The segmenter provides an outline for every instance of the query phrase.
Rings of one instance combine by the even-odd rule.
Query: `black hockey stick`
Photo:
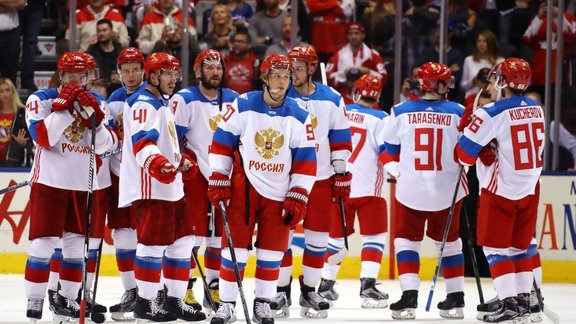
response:
[[[228,216],[224,202],[221,200],[219,204],[221,211],[225,233],[232,260],[234,270],[241,300],[244,312],[246,323],[250,324],[250,318],[246,300],[244,292],[238,264],[235,253],[233,243],[232,237],[229,225],[227,220]]]
[[[25,186],[29,185],[29,180],[28,180],[12,185],[0,190],[0,195],[6,194],[7,193],[18,189]]]
[[[475,245],[472,239],[472,232],[469,219],[468,214],[465,207],[463,209],[465,223],[468,235],[468,243],[472,264],[476,282],[477,288],[479,295],[480,304],[484,304],[484,300],[482,288],[480,278],[478,264],[475,252],[474,245]]]
[[[327,259],[327,263],[331,265],[336,265],[342,262],[348,253],[349,252],[349,248],[347,230],[347,224],[345,210],[344,201],[341,196],[339,199],[339,208],[342,228],[342,232],[344,237],[344,243],[345,247],[336,253],[332,255]]]
[[[542,311],[546,316],[550,320],[555,324],[558,324],[560,319],[558,315],[554,312],[548,308],[546,306],[543,301],[543,298],[540,289],[538,288],[535,280],[533,280],[533,287],[535,291],[538,301],[540,307]]]
[[[210,294],[210,292],[208,284],[206,280],[206,277],[203,270],[201,265],[200,265],[198,257],[193,246],[192,251],[192,256],[197,267],[202,280],[203,285],[204,289],[204,292],[214,312],[218,311],[217,310],[217,307]]]
[[[90,312],[92,321],[96,323],[102,323],[97,321],[103,319],[98,315],[104,315],[93,312],[96,304],[96,297],[99,279],[99,274],[101,262],[102,251],[104,239],[102,238],[100,241],[97,253],[98,253],[96,262],[96,266],[94,284],[94,290],[92,298],[92,303]],[[106,319],[104,316],[103,320],[105,321]]]
[[[438,275],[439,275],[443,253],[444,248],[447,240],[451,222],[453,217],[454,212],[457,198],[460,186],[460,182],[462,181],[462,176],[464,172],[464,166],[461,166],[460,169],[456,186],[454,192],[451,205],[447,219],[442,241],[441,244],[438,258],[434,274],[432,281],[432,285],[429,294],[425,309],[428,312],[430,309],[431,302],[433,297],[435,287]]]

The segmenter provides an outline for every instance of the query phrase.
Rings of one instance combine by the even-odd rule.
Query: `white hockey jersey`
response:
[[[353,149],[348,161],[348,170],[353,174],[350,197],[353,198],[371,196],[386,198],[385,185],[385,171],[378,158],[385,148],[384,139],[384,127],[389,115],[385,112],[358,104],[346,105],[348,119],[350,123],[350,129],[352,137],[352,145]]]
[[[31,173],[30,181],[34,183],[38,182],[48,186],[63,189],[82,191],[88,190],[90,160],[91,130],[83,125],[80,118],[67,111],[58,111],[52,112],[52,103],[58,96],[58,91],[55,87],[37,91],[28,98],[26,106],[26,121],[31,136],[37,147]],[[96,130],[95,153],[102,154],[114,145],[114,136],[102,123]],[[100,189],[98,177],[93,178],[93,190]]]
[[[477,173],[481,188],[485,188],[495,194],[513,200],[517,200],[534,193],[535,187],[540,177],[543,164],[542,156],[545,139],[545,131],[544,114],[542,108],[535,100],[522,96],[513,96],[513,97],[485,105],[475,111],[475,116],[459,141],[457,150],[459,159],[462,163],[470,165],[474,163],[483,147],[493,139],[497,140],[497,155],[496,162],[488,168],[478,162]]]
[[[171,100],[171,106],[174,113],[177,133],[180,139],[185,138],[185,144],[186,148],[194,152],[200,171],[207,180],[211,173],[208,160],[209,148],[212,141],[213,134],[217,127],[222,115],[221,109],[225,111],[226,107],[235,100],[238,94],[232,90],[224,88],[222,92],[222,104],[219,103],[219,97],[215,100],[210,100],[203,95],[198,87],[189,87],[178,92]]]
[[[142,89],[129,97],[124,107],[124,139],[122,153],[122,162],[120,166],[119,199],[119,207],[126,207],[136,200],[151,199],[170,201],[177,201],[183,197],[183,185],[181,173],[177,173],[175,181],[169,184],[164,184],[151,177],[143,168],[146,159],[153,154],[161,154],[173,164],[176,169],[179,165],[181,156],[176,131],[173,114],[166,100],[156,98],[148,89]]]
[[[251,184],[259,194],[271,200],[284,201],[286,194],[290,188],[301,187],[310,192],[315,181],[316,167],[316,156],[314,136],[308,113],[300,108],[294,100],[287,97],[283,105],[272,109],[264,102],[262,90],[241,94],[231,105],[227,105],[219,125],[214,134],[209,156],[210,171],[230,175],[234,152],[237,148],[242,158],[244,170]]]
[[[421,99],[414,101],[406,101],[393,107],[384,131],[385,149],[385,161],[398,161],[399,174],[396,187],[396,197],[399,202],[412,209],[423,211],[439,211],[450,207],[457,181],[462,181],[458,191],[457,200],[463,198],[467,193],[467,187],[466,178],[458,179],[461,166],[454,159],[454,151],[459,137],[459,133],[456,127],[464,111],[464,107],[456,103],[448,101],[430,101]]]
[[[100,159],[101,164],[97,172],[98,184],[98,189],[103,189],[111,186],[110,167],[110,159]],[[106,99],[100,94],[94,91],[89,92],[96,97],[100,104],[101,109],[105,112],[106,116],[108,116],[107,106]],[[112,131],[107,122],[106,123],[106,127],[109,127],[110,133],[114,139],[114,144],[108,150],[113,150],[118,147],[118,139],[115,133]]]
[[[308,97],[303,97],[292,87],[288,92],[288,96],[295,99],[301,107],[310,114],[311,122],[316,140],[317,164],[317,179],[322,180],[326,179],[333,175],[334,171],[331,161],[340,159],[346,161],[352,150],[351,138],[349,124],[346,118],[346,109],[341,95],[331,88],[320,83],[315,82],[316,90]]]

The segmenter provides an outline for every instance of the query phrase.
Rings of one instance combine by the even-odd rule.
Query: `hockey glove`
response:
[[[486,166],[490,166],[494,163],[496,159],[496,155],[495,150],[497,146],[497,144],[496,140],[493,140],[481,150],[478,156],[482,164]]]
[[[96,127],[98,127],[106,115],[103,112],[97,99],[87,91],[81,91],[78,95],[78,102],[74,106],[82,120],[82,122],[87,128],[92,129],[92,122],[91,118],[94,113],[96,116]]]
[[[351,188],[352,174],[349,172],[344,172],[346,173],[332,175],[330,179],[331,180],[331,184],[332,202],[338,202],[341,197],[344,201],[348,199],[350,194]]]
[[[198,172],[198,165],[189,155],[185,153],[181,153],[181,158],[180,163],[178,169],[182,174],[182,176],[184,180],[188,180],[194,177]]]
[[[52,111],[63,111],[67,110],[71,111],[72,107],[73,107],[73,103],[77,98],[79,94],[83,89],[80,86],[73,83],[68,83],[62,88],[57,98],[53,101],[52,106]]]
[[[287,192],[283,205],[283,212],[282,216],[285,224],[294,227],[301,221],[305,218],[308,200],[308,194],[306,190],[302,188],[298,187],[293,187]]]
[[[154,154],[147,158],[144,164],[144,169],[149,175],[157,180],[162,183],[166,184],[170,184],[175,180],[177,172],[175,167],[161,154]]]
[[[473,108],[472,105],[468,105],[464,111],[464,112],[457,126],[457,128],[459,132],[463,132],[465,128],[469,125],[472,119],[473,112]]]
[[[215,172],[209,177],[208,186],[208,197],[212,204],[217,208],[219,208],[219,202],[223,201],[227,206],[232,195],[231,186],[231,181],[228,176],[217,172]]]

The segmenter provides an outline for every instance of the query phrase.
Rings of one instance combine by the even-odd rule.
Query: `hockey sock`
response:
[[[50,258],[54,253],[55,248],[59,245],[59,238],[55,237],[45,237],[41,238],[33,239],[30,243],[28,259],[27,259],[25,271],[25,283],[26,297],[32,299],[44,299],[46,294],[46,290],[50,273]]]
[[[221,237],[211,237],[206,239],[206,249],[204,254],[205,272],[207,282],[209,283],[213,280],[218,278],[219,276],[221,261]]]
[[[420,281],[418,276],[420,265],[419,253],[422,242],[412,241],[402,238],[396,238],[394,241],[398,272],[401,287],[402,291],[411,290],[418,290]]]
[[[136,250],[136,256],[134,266],[135,277],[138,289],[138,295],[143,298],[149,300],[154,299],[157,295],[158,290],[162,288],[159,283],[162,269],[162,261],[163,253],[166,247],[157,245],[153,246],[148,246],[138,243]]]
[[[189,278],[194,278],[197,266],[196,262],[194,258],[192,258],[190,259],[190,263],[189,270],[190,268],[189,274]],[[195,245],[193,248],[194,253],[198,256],[199,245]]]
[[[189,275],[190,272],[191,248],[194,244],[194,236],[192,235],[187,236],[176,239],[173,244],[169,245],[166,249],[164,256],[162,269],[165,280],[165,284],[168,290],[167,296],[176,297],[181,299],[185,296],[187,288]]]
[[[445,280],[446,288],[447,293],[461,292],[464,288],[464,257],[462,251],[462,243],[460,237],[455,241],[445,243],[441,263],[442,273]],[[441,242],[434,241],[438,252],[441,246]]]
[[[235,302],[238,294],[238,287],[237,280],[234,269],[234,265],[231,258],[230,249],[227,247],[222,249],[222,262],[220,270],[219,290],[220,300],[224,302]],[[235,248],[234,250],[238,264],[237,265],[242,279],[244,275],[244,271],[248,257],[248,249]]]
[[[309,287],[316,287],[321,278],[329,234],[328,232],[318,232],[305,229],[305,247],[303,257],[303,280],[305,285]]]
[[[340,263],[335,265],[330,265],[327,261],[330,256],[335,254],[339,251],[344,247],[344,238],[334,238],[330,237],[328,241],[327,250],[323,267],[322,272],[322,278],[329,280],[335,280],[337,276],[340,267]]]
[[[509,297],[513,297],[517,296],[516,287],[514,264],[510,257],[508,255],[508,249],[501,249],[497,248],[483,247],[483,250],[486,256],[488,262],[491,275],[495,289],[500,299],[502,300]]]
[[[532,275],[533,266],[532,259],[527,251],[512,256],[511,258],[514,265],[515,273],[515,277],[517,293],[530,293],[533,284],[533,273]]]
[[[62,245],[63,259],[61,263],[60,274],[60,294],[67,298],[76,299],[81,288],[83,276],[84,264],[84,259],[85,240],[84,235],[77,234],[75,233],[65,232],[62,239]]]
[[[535,238],[533,238],[531,242],[530,246],[528,250],[528,254],[531,256],[532,264],[532,270],[534,278],[536,282],[537,287],[541,288],[540,287],[542,282],[542,271],[540,255],[537,248],[537,243]]]
[[[263,298],[270,299],[275,296],[277,288],[276,289],[279,274],[281,261],[283,257],[284,253],[277,251],[273,251],[259,248],[256,252],[257,260],[255,275],[255,298]]]
[[[361,254],[361,269],[360,278],[377,278],[380,267],[381,262],[383,253],[385,238],[385,233],[374,235],[362,235],[362,239],[363,243]]]
[[[121,228],[119,229],[114,229],[112,234],[116,251],[116,261],[124,289],[129,290],[136,287],[136,282],[134,272],[134,262],[136,254],[137,237],[135,229],[127,228]]]
[[[50,273],[48,283],[48,289],[55,291],[56,291],[58,287],[59,275],[61,264],[63,257],[61,248],[56,248],[50,259]]]
[[[293,258],[292,250],[291,248],[294,232],[294,230],[291,230],[289,235],[288,248],[284,253],[281,263],[279,277],[277,286],[281,287],[289,285],[291,281]]]

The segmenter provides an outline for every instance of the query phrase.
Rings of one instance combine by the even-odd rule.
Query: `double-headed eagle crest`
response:
[[[213,134],[217,128],[219,123],[222,118],[222,115],[220,114],[219,114],[212,116],[209,120],[209,124],[210,128],[212,131]]]
[[[81,122],[79,118],[77,118],[65,129],[64,133],[65,137],[72,143],[79,143],[83,138],[83,134],[85,130],[86,126]]]
[[[270,128],[267,129],[264,129],[256,133],[255,136],[256,151],[265,159],[271,159],[279,154],[279,149],[283,146],[284,142],[284,136],[280,132]]]

